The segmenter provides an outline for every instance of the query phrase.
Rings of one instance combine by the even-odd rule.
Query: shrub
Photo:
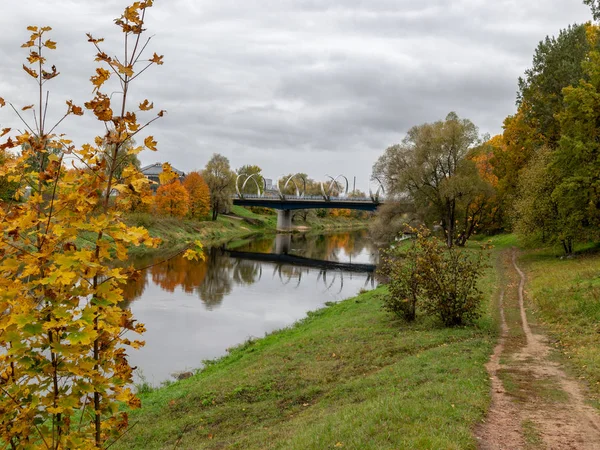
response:
[[[421,288],[418,276],[417,253],[416,244],[412,244],[409,250],[404,251],[399,247],[393,247],[383,251],[379,266],[377,270],[377,278],[387,284],[389,293],[384,299],[384,309],[397,315],[409,321],[415,320],[418,300],[421,294]]]
[[[418,305],[427,314],[436,316],[447,326],[458,326],[471,322],[479,316],[482,293],[478,288],[477,283],[486,266],[487,255],[485,245],[479,253],[454,247],[448,248],[442,240],[431,235],[427,229],[418,230],[416,240],[409,249],[403,249],[402,245],[385,250],[378,271],[379,278],[388,283],[389,295],[384,301],[384,308],[409,320],[415,320]]]
[[[426,313],[438,316],[446,326],[458,326],[474,320],[480,315],[480,304],[483,297],[477,285],[478,281],[486,266],[487,253],[485,251],[475,252],[455,247],[448,248],[444,242],[439,239],[420,232],[417,238],[419,253],[417,259],[419,284],[422,290],[423,308]]]

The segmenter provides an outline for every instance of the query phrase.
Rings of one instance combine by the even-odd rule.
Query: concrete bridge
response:
[[[288,231],[292,229],[292,211],[303,209],[319,209],[323,208],[332,209],[348,209],[366,211],[375,211],[381,203],[373,201],[371,198],[353,198],[331,197],[326,200],[320,196],[299,197],[297,196],[285,196],[285,198],[244,195],[243,197],[235,196],[232,203],[236,205],[249,207],[254,206],[276,209],[278,214],[277,227],[278,231]]]
[[[380,193],[384,193],[383,185],[378,179],[374,179],[379,185],[375,193],[371,191],[369,197],[348,197],[348,179],[342,175],[335,177],[327,176],[330,180],[328,184],[320,183],[321,195],[305,195],[306,187],[306,180],[302,174],[296,174],[285,180],[277,180],[276,190],[267,194],[265,184],[261,187],[254,174],[244,178],[243,184],[240,185],[243,175],[239,175],[236,180],[236,188],[237,194],[233,198],[233,204],[248,207],[254,206],[271,208],[278,210],[277,230],[282,231],[290,231],[292,227],[292,211],[304,209],[348,209],[366,211],[375,211],[380,204]],[[246,194],[246,187],[251,180],[255,184],[257,194]],[[341,179],[345,180],[345,188],[339,181]],[[288,194],[289,190],[295,194]]]

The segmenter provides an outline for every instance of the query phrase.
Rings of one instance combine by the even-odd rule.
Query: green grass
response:
[[[533,301],[534,307],[532,311],[553,338],[557,348],[564,354],[564,359],[577,376],[586,380],[590,390],[592,400],[597,404],[600,400],[600,255],[597,245],[589,244],[578,248],[578,253],[572,258],[560,258],[560,253],[553,249],[546,249],[527,251],[520,259],[526,270],[528,278],[527,294]]]
[[[441,327],[432,319],[421,319],[410,325],[381,310],[385,288],[379,288],[309,314],[307,318],[291,327],[232,349],[223,359],[209,363],[202,371],[191,378],[142,395],[143,408],[132,413],[130,423],[138,423],[119,443],[120,448],[158,449],[166,448],[321,449],[329,448],[374,449],[418,448],[423,449],[473,449],[477,446],[471,430],[482,419],[489,406],[489,379],[484,367],[496,339],[496,329],[486,303],[483,317],[475,326],[450,329]],[[496,287],[496,270],[491,268],[481,284],[489,299]]]

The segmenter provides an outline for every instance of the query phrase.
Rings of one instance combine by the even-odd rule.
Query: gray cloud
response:
[[[452,109],[476,122],[482,132],[498,133],[505,115],[513,113],[517,78],[529,66],[537,41],[574,22],[587,21],[591,14],[579,0],[500,0],[492,2],[480,0],[246,0],[173,0],[156,2],[147,19],[148,32],[154,36],[148,48],[165,56],[165,64],[145,73],[134,88],[131,100],[137,102],[147,97],[169,113],[150,130],[160,143],[157,155],[147,151],[141,155],[143,163],[167,160],[183,170],[201,169],[214,151],[228,156],[234,168],[248,163],[260,165],[270,177],[294,171],[305,171],[315,178],[339,172],[358,177],[358,188],[367,189],[371,165],[387,146],[400,141],[410,126],[443,118]],[[58,118],[67,98],[81,104],[92,95],[88,80],[94,69],[94,49],[86,42],[85,31],[107,38],[107,53],[119,52],[121,37],[112,23],[126,3],[120,0],[98,2],[6,0],[0,22],[2,29],[0,95],[20,106],[34,102],[34,87],[20,67],[26,52],[18,47],[29,36],[24,27],[30,24],[51,25],[59,48],[50,58],[62,75],[50,86],[52,105],[48,116]],[[68,122],[60,129],[80,143],[89,141],[103,129],[89,117]],[[23,128],[9,109],[0,110],[0,125]]]

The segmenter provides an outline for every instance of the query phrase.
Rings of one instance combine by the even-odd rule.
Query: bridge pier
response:
[[[277,211],[277,231],[282,231],[287,232],[292,231],[292,211],[288,209],[281,209]]]
[[[275,254],[280,255],[284,254],[287,255],[291,249],[291,234],[286,233],[284,234],[277,234],[275,240]]]

